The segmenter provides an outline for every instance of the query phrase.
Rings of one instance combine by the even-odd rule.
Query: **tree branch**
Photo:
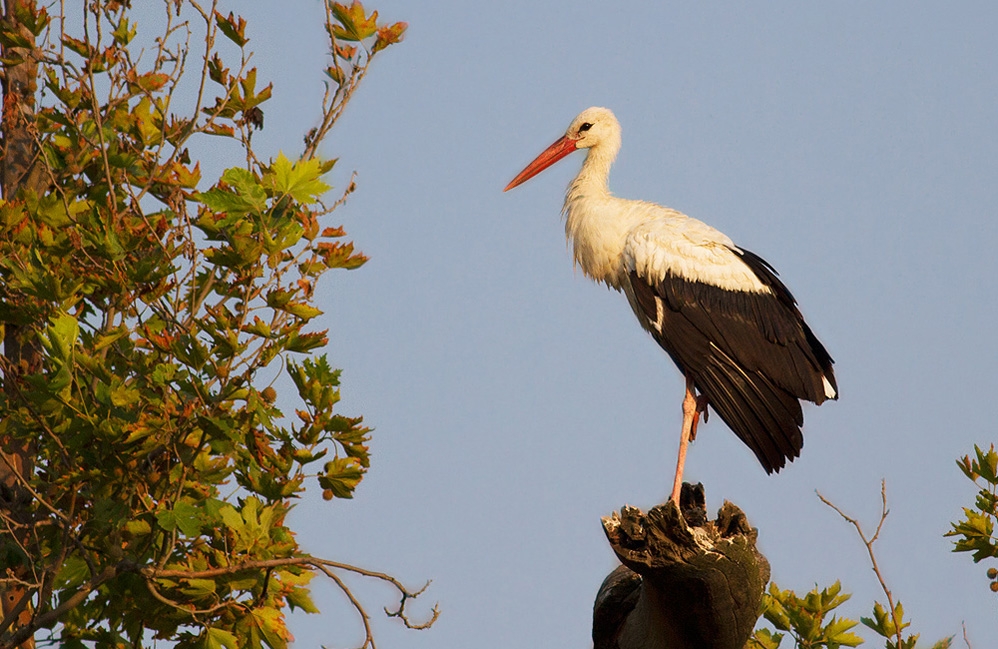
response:
[[[873,537],[867,538],[860,523],[854,518],[850,517],[816,490],[817,495],[821,501],[841,516],[845,521],[854,526],[866,548],[874,571],[888,602],[891,618],[896,630],[896,639],[898,648],[902,646],[903,628],[902,621],[898,619],[893,595],[885,580],[877,562],[873,546],[878,538],[889,512],[887,504],[885,479],[881,481],[881,489],[882,511]]]

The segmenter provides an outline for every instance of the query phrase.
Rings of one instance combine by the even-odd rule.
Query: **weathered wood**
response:
[[[757,531],[750,526],[743,512],[730,502],[725,502],[714,521],[707,521],[703,486],[684,484],[681,497],[682,514],[671,500],[644,513],[628,505],[602,521],[611,545],[622,564],[606,578],[596,598],[593,620],[593,649],[743,649],[758,619],[761,598],[770,573],[769,563],[756,549]]]

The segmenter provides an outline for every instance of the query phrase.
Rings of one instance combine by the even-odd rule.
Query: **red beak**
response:
[[[505,192],[525,182],[547,168],[576,150],[576,141],[564,136],[555,142],[546,149],[514,178],[503,190]]]

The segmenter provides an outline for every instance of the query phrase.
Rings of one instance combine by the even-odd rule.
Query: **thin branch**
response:
[[[117,218],[118,214],[115,192],[115,180],[111,170],[108,152],[108,146],[104,136],[104,130],[103,115],[97,95],[97,88],[94,76],[92,63],[88,62],[84,67],[89,84],[89,91],[92,113],[97,129],[97,137],[99,144],[99,149],[108,186],[109,201],[108,206],[111,212],[112,217]],[[88,14],[85,10],[83,19],[84,42],[96,50],[100,48],[102,35],[100,11],[94,9],[94,15],[97,33],[97,43],[94,47],[90,37]]]
[[[838,507],[816,490],[817,495],[821,501],[835,511],[847,522],[855,527],[867,550],[872,566],[888,602],[892,621],[895,627],[898,647],[902,647],[902,625],[897,616],[893,595],[885,580],[877,562],[873,547],[878,538],[889,512],[887,504],[885,479],[881,481],[881,488],[882,510],[875,532],[871,538],[867,538],[860,523],[856,519],[849,516]]]
[[[398,591],[401,597],[398,609],[394,611],[385,608],[385,613],[390,617],[399,618],[407,628],[419,630],[430,628],[440,616],[439,604],[433,604],[430,617],[426,622],[418,623],[412,622],[405,612],[407,602],[420,596],[430,584],[429,580],[418,590],[412,591],[394,577],[385,573],[369,570],[340,562],[308,556],[299,556],[277,559],[250,561],[225,567],[199,571],[171,570],[137,566],[126,562],[121,563],[118,568],[140,573],[148,580],[160,578],[207,579],[229,575],[251,570],[265,570],[269,572],[276,568],[292,566],[311,567],[322,572],[335,581],[354,602],[352,596],[333,570],[349,572],[389,583]],[[361,613],[367,627],[368,616],[356,602],[355,605]],[[373,641],[369,644],[373,648]]]
[[[168,598],[161,594],[154,584],[152,580],[146,580],[146,585],[147,589],[154,598],[164,604],[191,615],[192,617],[198,615],[209,615],[227,607],[239,604],[234,601],[228,601],[220,603],[208,609],[194,609],[187,605],[183,605]]]
[[[376,645],[374,639],[369,616],[361,603],[356,598],[348,587],[338,575],[324,567],[320,566],[318,569],[332,579],[346,596],[353,606],[362,620],[365,631],[365,643],[358,649],[376,649]]]
[[[351,176],[350,181],[340,197],[332,205],[328,207],[321,203],[323,208],[321,211],[316,213],[316,217],[324,216],[333,212],[345,203],[350,195],[356,190],[356,180],[357,174],[355,170]]]
[[[70,519],[61,511],[51,504],[45,499],[32,487],[30,483],[21,473],[15,465],[11,462],[6,454],[0,454],[0,459],[6,467],[10,475],[16,479],[20,487],[26,491],[46,509],[51,513],[66,523],[70,523]]]
[[[435,603],[431,610],[431,616],[429,620],[423,623],[412,623],[405,613],[405,606],[408,599],[414,599],[425,591],[429,586],[432,581],[427,581],[422,588],[411,594],[404,591],[401,592],[401,598],[398,609],[394,612],[385,607],[384,611],[388,617],[392,617],[400,619],[407,628],[417,630],[424,630],[430,628],[437,620],[440,614],[439,603]]]
[[[83,603],[97,588],[117,574],[115,567],[109,566],[102,571],[97,577],[88,583],[57,607],[45,613],[35,616],[29,624],[19,627],[16,631],[5,638],[0,644],[0,649],[11,649],[18,646],[33,635],[36,630],[56,623],[62,615]]]

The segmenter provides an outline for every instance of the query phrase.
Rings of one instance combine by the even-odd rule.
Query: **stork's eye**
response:
[[[583,123],[579,128],[579,133],[584,132],[589,130],[593,125],[590,123]]]

